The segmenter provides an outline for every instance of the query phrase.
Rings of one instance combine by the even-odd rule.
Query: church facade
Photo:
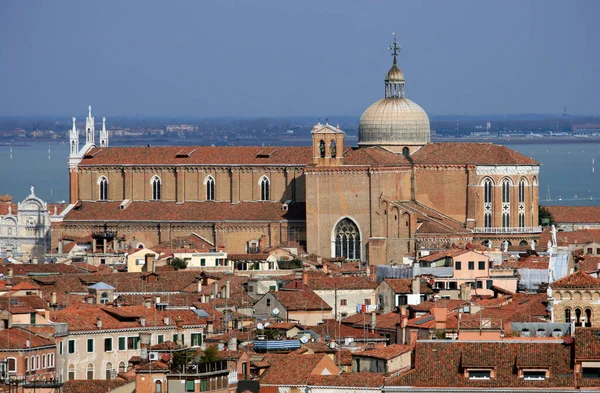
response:
[[[134,239],[138,247],[147,247],[177,237],[197,233],[232,253],[252,252],[288,241],[297,241],[306,246],[307,251],[326,257],[339,257],[376,264],[400,262],[405,255],[414,255],[418,249],[437,249],[468,242],[478,242],[497,246],[534,244],[542,229],[538,225],[538,163],[506,147],[487,143],[431,143],[429,118],[424,110],[406,97],[404,74],[397,65],[395,50],[394,62],[385,79],[385,96],[365,111],[360,119],[358,147],[345,147],[343,130],[328,124],[314,125],[312,147],[108,147],[108,136],[104,121],[99,145],[94,142],[94,120],[90,112],[86,121],[86,144],[79,149],[79,133],[73,120],[70,161],[70,204],[63,214],[62,221],[53,228],[55,239],[93,235]]]

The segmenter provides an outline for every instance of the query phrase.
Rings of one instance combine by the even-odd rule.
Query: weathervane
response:
[[[393,42],[388,48],[392,53],[393,58],[394,56],[393,64],[395,65],[397,62],[397,56],[402,49],[399,43],[397,42],[396,37],[396,32],[393,32],[394,41]]]

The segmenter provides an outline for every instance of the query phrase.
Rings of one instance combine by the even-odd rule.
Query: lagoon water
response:
[[[568,143],[510,144],[509,147],[541,163],[540,176],[540,200],[543,205],[600,205],[600,184],[598,176],[600,176],[600,143],[587,142]],[[35,186],[35,193],[45,201],[54,202],[68,200],[68,173],[67,164],[68,144],[59,144],[32,143],[26,146],[12,146],[12,155],[10,146],[0,146],[0,195],[9,193],[19,202],[29,194],[31,185]],[[598,174],[593,171],[592,161],[595,157],[598,165]]]

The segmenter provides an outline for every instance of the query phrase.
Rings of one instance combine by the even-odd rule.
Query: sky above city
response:
[[[600,1],[325,1],[321,0],[275,1],[42,1],[4,0],[0,2],[0,115],[85,116],[90,103],[96,116],[312,116],[359,115],[371,104],[384,96],[384,76],[393,61],[387,48],[395,30],[402,48],[398,61],[405,75],[407,97],[421,105],[431,115],[562,113],[565,107],[572,114],[599,114],[600,24]]]

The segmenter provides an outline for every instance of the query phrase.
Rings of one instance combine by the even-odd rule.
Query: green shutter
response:
[[[157,339],[157,343],[159,344],[164,342],[164,335],[158,335]]]
[[[87,353],[94,352],[94,339],[87,339]]]
[[[119,337],[118,340],[118,349],[121,350],[126,350],[126,337]]]

